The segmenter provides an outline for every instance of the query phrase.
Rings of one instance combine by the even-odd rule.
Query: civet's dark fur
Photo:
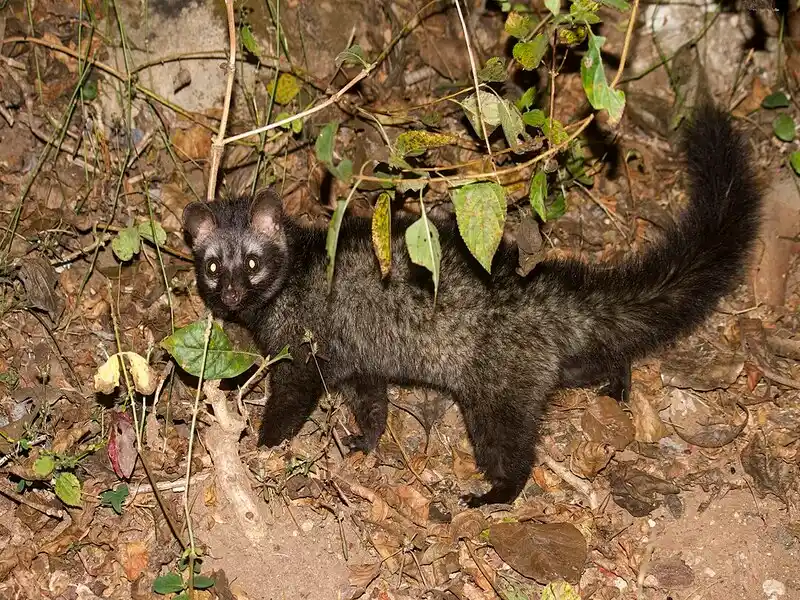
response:
[[[279,200],[269,191],[255,197],[189,205],[184,214],[184,227],[193,244],[198,285],[204,301],[219,316],[241,322],[254,336],[262,351],[273,354],[288,342],[295,360],[279,362],[272,370],[272,390],[260,433],[260,443],[274,445],[298,432],[324,389],[316,365],[302,353],[304,331],[310,330],[317,342],[320,368],[328,386],[344,388],[361,433],[352,445],[367,450],[374,448],[385,427],[387,411],[386,383],[427,385],[452,392],[461,408],[478,465],[494,486],[487,494],[471,499],[471,505],[513,501],[524,487],[533,465],[536,424],[550,394],[558,388],[610,381],[614,395],[624,396],[632,362],[696,327],[738,280],[757,230],[760,201],[744,141],[735,134],[727,116],[712,108],[699,109],[684,141],[692,193],[688,208],[656,244],[616,265],[593,266],[572,260],[543,261],[526,279],[515,274],[516,250],[501,245],[489,276],[472,257],[450,223],[438,224],[442,246],[441,279],[435,312],[430,273],[410,262],[405,248],[404,231],[411,221],[400,217],[393,222],[392,273],[382,282],[371,244],[370,222],[346,217],[338,243],[335,283],[327,294],[325,234],[304,230],[282,214]],[[251,275],[246,272],[250,253],[259,262]],[[212,258],[217,260],[216,275],[208,270]]]

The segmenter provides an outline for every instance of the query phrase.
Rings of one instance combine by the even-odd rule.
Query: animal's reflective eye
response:
[[[219,268],[218,264],[216,260],[209,260],[206,265],[206,270],[209,276],[214,276],[218,273]]]
[[[258,257],[254,256],[255,255],[251,255],[247,257],[246,262],[247,267],[250,272],[254,272],[258,270],[259,266],[259,262]]]

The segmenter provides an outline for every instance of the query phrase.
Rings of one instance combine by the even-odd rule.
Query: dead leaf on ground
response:
[[[141,541],[133,541],[135,542],[124,543],[120,546],[119,553],[119,560],[123,567],[126,576],[129,581],[134,581],[148,568],[149,554],[147,544]]]
[[[58,275],[48,261],[41,257],[24,258],[19,271],[19,277],[25,289],[28,302],[32,307],[46,312],[52,321],[56,321],[64,304],[55,292],[55,287],[58,280]]]
[[[701,395],[687,390],[676,389],[669,393],[670,405],[662,412],[666,421],[672,426],[679,437],[690,444],[706,448],[719,448],[731,442],[741,433],[748,421],[748,413],[744,408],[732,403],[726,406],[720,403],[714,393]]]
[[[566,523],[538,524],[527,522],[525,523],[497,523],[490,526],[489,533],[490,542],[502,559],[519,573],[542,584],[561,579],[571,582],[577,582],[582,574],[587,557],[587,542],[576,526]]]
[[[129,413],[113,412],[111,416],[111,426],[107,450],[110,462],[117,476],[125,480],[129,479],[135,466],[138,454],[136,448],[136,433]]]
[[[361,588],[365,588],[377,577],[380,572],[381,562],[376,563],[352,565],[348,565],[348,580],[350,585]]]
[[[776,458],[771,448],[769,448],[761,432],[756,432],[751,441],[741,452],[741,462],[745,471],[752,479],[756,488],[761,495],[772,494],[785,502],[788,500],[790,491],[798,485],[798,471],[797,467],[780,459]]]
[[[677,494],[681,491],[677,486],[670,482],[630,466],[625,466],[613,473],[611,477],[612,495],[614,502],[636,517],[642,517],[647,515],[664,502],[665,496]]]
[[[590,404],[584,413],[581,422],[581,426],[588,439],[595,442],[609,444],[621,451],[634,439],[635,432],[633,424],[630,418],[623,410],[617,401],[607,396],[600,396]]]
[[[744,366],[744,358],[740,353],[722,352],[708,344],[698,346],[684,345],[670,353],[664,360],[661,367],[661,378],[664,385],[680,388],[707,391],[728,387],[737,380]]]
[[[678,556],[674,556],[667,558],[654,560],[650,563],[649,572],[657,581],[658,587],[668,589],[682,589],[692,586],[695,580],[695,576],[693,570]]]
[[[478,537],[488,526],[488,521],[482,512],[478,509],[468,509],[457,514],[453,517],[450,527],[453,542],[464,538],[473,539]]]
[[[610,445],[601,443],[583,440],[578,445],[570,457],[570,470],[577,475],[589,479],[593,479],[609,462],[614,454],[614,449]]]
[[[635,387],[631,390],[630,401],[630,407],[632,415],[635,432],[635,439],[640,442],[645,443],[654,443],[670,434],[669,431],[659,416],[657,411],[651,403],[647,396]]]
[[[198,125],[185,129],[179,129],[175,131],[171,137],[171,142],[179,157],[185,160],[200,160],[208,157],[211,147],[211,133],[206,129]]]

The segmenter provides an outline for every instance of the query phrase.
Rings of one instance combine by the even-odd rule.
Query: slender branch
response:
[[[629,50],[638,11],[639,4],[639,0],[634,0],[623,46],[619,67],[610,87],[615,88],[621,80],[624,70]]]

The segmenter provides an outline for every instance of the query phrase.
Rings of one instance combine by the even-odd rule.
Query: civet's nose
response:
[[[221,295],[222,300],[225,305],[230,308],[235,308],[239,303],[243,297],[243,293],[241,289],[235,288],[229,284],[223,291]]]

